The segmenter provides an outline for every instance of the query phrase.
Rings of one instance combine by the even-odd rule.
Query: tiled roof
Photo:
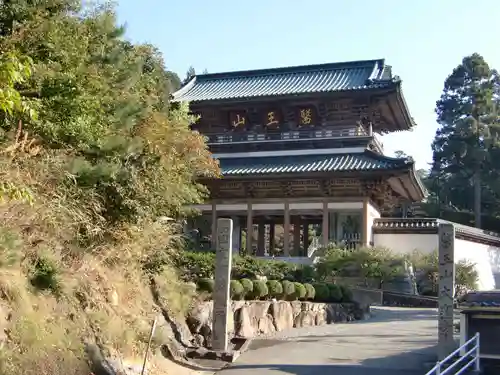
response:
[[[366,150],[364,153],[352,154],[316,155],[290,156],[285,157],[281,156],[245,158],[223,158],[219,160],[221,170],[223,176],[239,176],[258,175],[279,174],[321,172],[373,171],[382,170],[391,170],[407,168],[411,162],[406,159],[397,159],[382,156]]]
[[[173,101],[203,101],[270,96],[289,95],[308,93],[328,92],[364,89],[382,87],[398,82],[398,78],[392,76],[391,67],[385,64],[384,59],[348,62],[270,69],[198,75],[173,95]]]

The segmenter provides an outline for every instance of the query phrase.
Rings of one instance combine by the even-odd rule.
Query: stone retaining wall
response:
[[[383,305],[388,306],[408,307],[423,308],[438,308],[438,298],[436,297],[413,295],[383,291]]]
[[[313,326],[364,319],[368,317],[369,307],[361,308],[356,304],[319,303],[294,301],[233,301],[230,322],[232,337],[251,338],[261,335],[268,335],[278,331],[283,331],[289,329],[309,326]],[[197,345],[211,347],[213,301],[208,301],[195,306],[188,315],[187,323]]]

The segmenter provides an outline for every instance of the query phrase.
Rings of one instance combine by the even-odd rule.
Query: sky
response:
[[[465,56],[476,52],[481,54],[492,67],[500,69],[499,27],[495,25],[500,18],[500,0],[421,0],[417,1],[389,0],[254,0],[250,1],[224,0],[118,0],[118,20],[127,26],[127,38],[135,42],[155,44],[163,54],[167,68],[178,73],[182,79],[191,65],[200,73],[205,69],[212,73],[229,71],[384,58],[393,68],[393,73],[401,77],[403,90],[410,112],[418,126],[411,132],[401,132],[383,137],[385,153],[391,155],[399,149],[414,157],[418,168],[427,168],[432,159],[431,145],[437,126],[434,109],[446,78]]]

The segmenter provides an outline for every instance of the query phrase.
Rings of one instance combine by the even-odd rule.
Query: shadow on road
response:
[[[325,364],[293,364],[241,365],[235,364],[221,371],[222,375],[248,375],[257,371],[262,375],[276,375],[280,374],[301,375],[321,375],[325,374],[346,375],[422,375],[435,364],[436,345],[432,345],[426,348],[409,352],[405,352],[394,355],[377,358],[366,359],[360,363],[350,364],[341,359],[332,358],[328,359],[333,363]]]

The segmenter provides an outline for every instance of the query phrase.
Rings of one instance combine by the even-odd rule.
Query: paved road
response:
[[[437,312],[433,309],[395,308],[379,307],[373,308],[374,316],[369,321],[297,329],[286,332],[281,332],[270,338],[254,341],[249,350],[245,353],[230,367],[221,371],[220,375],[248,375],[252,374],[265,375],[289,374],[296,375],[322,375],[326,374],[345,375],[425,375],[425,365],[435,361],[435,346],[437,342]]]

